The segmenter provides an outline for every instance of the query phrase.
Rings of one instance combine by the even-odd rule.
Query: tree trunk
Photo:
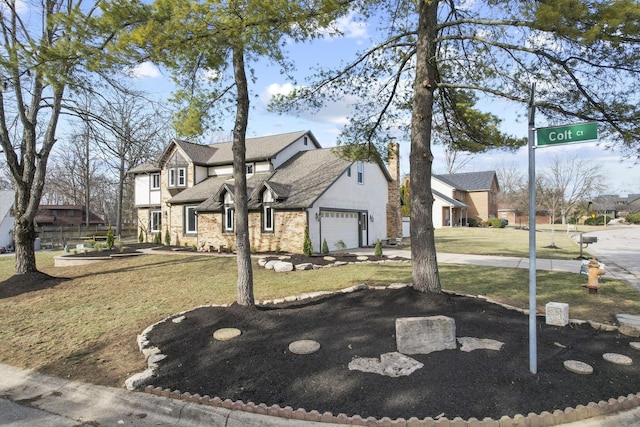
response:
[[[233,131],[233,141],[232,148],[233,154],[234,188],[236,226],[236,244],[238,273],[237,288],[237,303],[244,306],[254,306],[253,283],[253,276],[250,252],[246,171],[245,158],[246,153],[245,142],[249,110],[249,99],[243,48],[235,46],[233,50],[233,64],[237,93],[237,106],[235,123]]]
[[[33,272],[37,272],[34,242],[35,242],[36,236],[35,225],[33,219],[29,219],[22,217],[24,218],[16,219],[14,224],[15,258],[15,274],[18,275]]]
[[[410,217],[413,284],[414,288],[423,292],[441,292],[435,247],[435,239],[432,212],[434,200],[431,189],[431,178],[433,157],[430,146],[431,138],[434,92],[437,87],[435,57],[435,47],[438,1],[418,1],[419,19],[416,62],[416,73],[414,85],[413,112],[411,124],[410,183],[411,213]]]
[[[123,202],[124,184],[125,176],[125,161],[124,157],[120,157],[120,163],[119,170],[117,194],[116,207],[116,220],[115,235],[120,237],[122,229],[121,226],[122,222]]]

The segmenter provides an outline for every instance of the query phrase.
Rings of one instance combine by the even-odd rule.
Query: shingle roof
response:
[[[196,164],[204,165],[219,150],[213,146],[207,145],[195,144],[187,141],[181,140],[174,140],[175,144],[180,147],[191,160]]]
[[[459,201],[445,195],[435,190],[432,190],[432,194],[437,197],[446,202],[449,206],[456,207],[467,207],[469,206],[464,203]]]
[[[307,131],[296,132],[274,135],[246,139],[246,161],[251,161],[262,160],[271,158],[298,139],[304,136],[308,136],[309,140],[319,149],[320,145],[311,132]],[[206,162],[210,165],[229,164],[233,162],[232,142],[224,142],[207,146],[217,149]]]
[[[153,161],[155,162],[146,162],[133,168],[129,170],[128,174],[139,174],[146,173],[159,172],[162,170],[161,169],[157,162]]]
[[[196,185],[185,189],[167,201],[169,204],[201,203],[211,197],[218,192],[221,186],[226,182],[233,179],[229,176],[219,176],[217,177],[209,177]]]
[[[209,193],[208,197],[206,199],[202,199],[202,203],[195,209],[199,212],[210,212],[219,211],[223,208],[220,202],[220,191],[224,185],[229,191],[233,192],[234,188],[234,181],[231,177],[227,177],[227,179],[222,182],[220,182],[215,191]],[[247,192],[249,199],[248,208],[251,209],[256,207],[260,202],[259,200],[251,199],[251,197],[256,190],[261,187],[265,180],[269,178],[270,173],[260,173],[249,176],[247,179]],[[192,188],[199,186],[205,182],[210,180],[213,178],[210,178]],[[212,188],[215,184],[211,184]]]
[[[495,171],[484,171],[480,172],[474,172],[454,174],[433,175],[433,177],[457,189],[468,191],[486,191],[491,189],[493,181],[496,175]]]

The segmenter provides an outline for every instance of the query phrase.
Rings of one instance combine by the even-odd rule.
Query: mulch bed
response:
[[[316,255],[309,257],[302,254],[257,254],[260,255],[268,261],[282,259],[283,261],[290,262],[295,265],[307,263],[322,266],[334,264],[337,262],[361,262],[357,260],[357,255],[349,254],[344,254]],[[367,261],[378,261],[389,260],[390,258],[383,256],[379,256],[367,255]],[[395,260],[409,260],[409,258],[404,258],[396,257]],[[324,259],[328,257],[330,259]]]
[[[623,396],[640,391],[640,352],[629,347],[630,338],[618,333],[597,330],[588,325],[547,326],[542,318],[538,318],[538,374],[529,372],[528,316],[476,298],[451,295],[422,293],[410,288],[396,290],[365,290],[272,306],[246,307],[201,307],[188,312],[181,323],[166,321],[156,325],[148,335],[150,346],[158,346],[167,357],[161,361],[152,386],[235,400],[339,414],[394,418],[426,417],[499,418],[504,415],[539,413]],[[455,319],[457,337],[489,338],[506,343],[501,351],[477,350],[470,352],[451,350],[410,356],[426,365],[409,376],[396,378],[349,370],[347,366],[354,357],[379,357],[384,353],[396,351],[395,318],[444,315]],[[322,344],[319,351],[309,355],[295,355],[288,351],[289,343],[301,339],[312,339]],[[593,375],[579,375],[564,369],[563,362],[569,358],[593,365]],[[602,359],[606,352],[622,353],[636,360],[632,366],[614,365]],[[239,328],[243,334],[229,341],[212,340],[213,331],[229,327]]]

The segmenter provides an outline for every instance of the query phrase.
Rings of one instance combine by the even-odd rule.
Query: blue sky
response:
[[[325,148],[334,146],[338,135],[344,125],[351,110],[347,98],[343,102],[330,105],[316,113],[298,116],[269,113],[266,107],[271,95],[284,92],[291,88],[291,84],[275,67],[268,64],[255,64],[258,79],[250,88],[252,93],[248,132],[249,137],[305,130],[311,130]],[[313,69],[319,66],[335,66],[353,59],[356,51],[363,49],[370,44],[373,28],[366,23],[359,22],[351,15],[337,22],[345,37],[321,39],[302,45],[292,45],[288,46],[289,58],[295,59],[296,69],[295,75],[298,84],[305,84],[305,77],[313,73]],[[536,170],[540,171],[553,156],[568,157],[572,156],[601,165],[607,188],[607,193],[625,195],[629,193],[640,193],[640,165],[635,165],[632,160],[624,159],[619,152],[604,149],[605,141],[595,142],[548,147],[536,150]],[[496,169],[505,166],[518,168],[526,176],[528,168],[528,150],[524,148],[514,153],[510,152],[496,151],[474,156],[460,172],[465,172]],[[146,63],[136,69],[134,82],[137,87],[149,92],[159,99],[166,99],[171,95],[172,87],[169,77],[152,64]],[[519,137],[526,137],[528,132],[525,106],[491,101],[489,110],[503,120],[503,130]],[[409,175],[409,141],[400,139],[401,155],[401,172]],[[440,146],[434,146],[434,173],[446,173],[446,163]],[[206,140],[213,142],[229,139],[232,123],[230,119],[223,127],[225,132],[206,136]],[[539,128],[547,123],[536,123]]]

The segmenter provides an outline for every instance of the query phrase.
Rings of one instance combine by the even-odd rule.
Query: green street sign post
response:
[[[562,144],[566,144],[591,141],[596,141],[598,138],[597,123],[587,123],[537,129],[537,145],[538,147]]]

